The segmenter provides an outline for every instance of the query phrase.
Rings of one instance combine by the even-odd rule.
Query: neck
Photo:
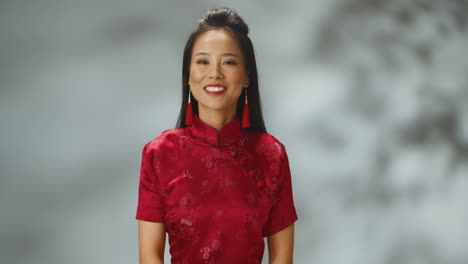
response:
[[[199,119],[208,125],[214,128],[215,128],[219,135],[221,128],[235,117],[236,113],[235,108],[234,111],[227,112],[217,111],[204,111],[200,109],[199,114],[199,116],[198,114]]]

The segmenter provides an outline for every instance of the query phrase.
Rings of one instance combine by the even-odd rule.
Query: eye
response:
[[[206,64],[209,63],[205,60],[198,60],[197,63],[200,64]],[[234,61],[228,61],[224,62],[227,63],[229,65],[234,65],[238,64]]]

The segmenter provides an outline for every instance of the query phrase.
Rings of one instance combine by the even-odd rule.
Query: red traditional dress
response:
[[[143,147],[139,186],[138,204],[135,218],[144,221],[164,223],[168,234],[172,264],[220,263],[225,264],[260,264],[264,254],[264,238],[280,231],[294,223],[298,219],[293,199],[290,168],[285,146],[270,134],[242,129],[240,118],[237,116],[221,128],[219,145],[216,129],[206,124],[194,115],[192,125],[184,128],[166,130]]]

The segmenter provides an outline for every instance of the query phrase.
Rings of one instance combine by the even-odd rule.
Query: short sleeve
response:
[[[143,149],[142,154],[138,192],[138,201],[136,213],[136,219],[153,222],[158,222],[163,223],[164,221],[165,208],[163,192],[161,191],[159,177],[155,169],[155,151],[150,149],[148,142]]]
[[[277,195],[270,210],[269,216],[267,221],[263,228],[263,235],[264,237],[272,235],[284,229],[294,223],[298,218],[294,204],[292,184],[291,175],[289,164],[288,156],[285,150],[284,154],[281,160],[280,166],[279,183]]]

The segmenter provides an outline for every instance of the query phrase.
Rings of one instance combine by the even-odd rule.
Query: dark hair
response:
[[[186,127],[185,120],[189,91],[189,87],[188,83],[190,71],[190,65],[193,48],[196,39],[203,33],[211,30],[220,29],[228,30],[236,40],[245,59],[246,70],[249,80],[249,86],[241,92],[237,104],[237,114],[242,120],[242,112],[244,103],[245,91],[248,93],[248,101],[250,113],[250,127],[245,129],[267,133],[263,118],[259,90],[256,63],[253,45],[248,35],[249,31],[248,26],[235,10],[226,7],[211,9],[199,20],[194,30],[189,37],[184,49],[182,71],[182,102],[179,117],[175,128],[181,128]],[[192,95],[191,98],[193,113],[198,116],[198,103]]]

